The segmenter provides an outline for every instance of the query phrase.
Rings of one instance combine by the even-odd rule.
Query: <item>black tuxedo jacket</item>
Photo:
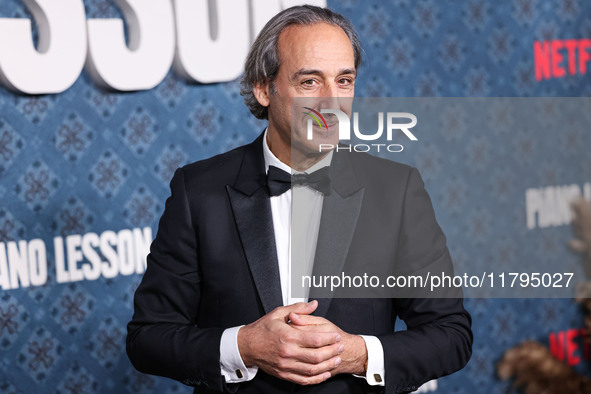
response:
[[[147,269],[135,295],[133,319],[128,325],[127,352],[133,365],[141,372],[169,377],[195,387],[197,393],[231,392],[246,393],[356,393],[377,392],[394,393],[412,391],[425,381],[460,370],[471,356],[472,337],[470,315],[464,310],[461,299],[391,298],[320,299],[316,315],[323,316],[347,332],[377,336],[383,345],[386,387],[371,387],[362,379],[347,375],[338,375],[319,385],[299,386],[273,377],[260,370],[252,381],[236,384],[227,384],[220,372],[219,344],[224,328],[251,323],[282,304],[282,300],[269,197],[267,192],[262,135],[252,143],[215,157],[188,165],[178,170],[171,182],[171,192],[148,258]],[[436,221],[430,200],[416,169],[365,154],[339,152],[334,155],[331,167],[332,193],[325,196],[315,262],[327,255],[344,266],[364,258],[388,260],[393,266],[420,269],[436,266],[452,266],[444,236]],[[361,236],[369,231],[375,232],[376,227],[380,229],[373,245],[365,245],[367,238]],[[394,333],[396,315],[405,321],[408,330]],[[323,242],[324,238],[351,245],[352,254],[332,242]],[[341,224],[335,228],[331,226],[331,219],[338,216]]]

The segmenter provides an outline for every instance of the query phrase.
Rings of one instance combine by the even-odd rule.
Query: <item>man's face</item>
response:
[[[303,114],[310,111],[300,107],[308,107],[320,112],[321,109],[340,109],[350,115],[356,73],[353,48],[349,39],[343,30],[339,27],[323,23],[306,26],[290,26],[283,31],[279,38],[279,56],[281,65],[274,81],[274,90],[269,86],[264,86],[262,105],[268,105],[270,141],[274,144],[270,147],[276,154],[291,148],[291,161],[296,160],[298,155],[313,156],[319,154],[318,143],[329,143],[336,146],[338,142],[338,123],[335,116],[328,114],[323,114],[329,127],[321,129],[314,121],[314,138],[310,141],[307,137],[307,123],[311,116]],[[306,98],[293,103],[299,107],[294,109],[294,118],[292,119],[291,98]]]

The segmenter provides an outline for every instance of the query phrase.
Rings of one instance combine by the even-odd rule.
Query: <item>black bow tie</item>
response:
[[[271,196],[277,196],[282,194],[291,188],[292,185],[298,185],[307,186],[316,190],[326,195],[330,194],[330,186],[329,167],[324,167],[309,174],[305,173],[291,175],[288,173],[274,166],[269,166],[267,177],[267,183],[270,195]]]

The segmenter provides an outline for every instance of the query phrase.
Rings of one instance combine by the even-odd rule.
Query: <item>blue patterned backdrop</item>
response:
[[[265,125],[252,117],[242,102],[237,81],[206,85],[188,84],[172,72],[153,90],[131,93],[112,93],[99,89],[84,71],[73,87],[58,95],[22,96],[0,88],[0,242],[41,239],[47,244],[49,279],[45,285],[3,290],[0,294],[0,393],[62,393],[188,393],[192,389],[173,381],[135,372],[125,354],[125,326],[131,317],[133,293],[141,278],[140,273],[68,283],[56,283],[53,237],[148,227],[155,233],[173,171],[180,165],[221,153],[256,138]],[[590,74],[568,75],[564,78],[536,81],[534,70],[533,42],[539,40],[591,38],[591,3],[585,0],[523,0],[490,2],[482,0],[391,0],[387,1],[329,0],[328,6],[350,18],[358,28],[367,55],[357,83],[357,95],[369,97],[492,96],[591,96]],[[560,262],[579,258],[565,248],[572,229],[567,225],[529,231],[526,244],[515,243],[511,235],[493,225],[496,214],[523,216],[525,188],[591,182],[591,155],[580,154],[590,146],[588,134],[558,137],[558,159],[547,161],[543,143],[551,131],[541,129],[537,135],[518,136],[511,148],[537,165],[529,180],[517,179],[493,149],[494,139],[475,130],[471,135],[434,134],[401,160],[420,168],[454,258],[463,258],[476,250],[494,261],[511,258],[518,249],[526,256]],[[547,344],[549,333],[583,326],[582,317],[572,299],[467,299],[466,304],[474,319],[474,355],[465,370],[437,381],[438,393],[508,392],[510,384],[496,379],[495,366],[504,350],[529,337]],[[108,0],[84,0],[87,17],[120,17],[119,10]],[[0,4],[0,17],[31,17],[21,0],[3,0]],[[461,175],[479,178],[486,193],[471,193]],[[503,201],[503,188],[522,190],[519,201]],[[581,159],[575,164],[559,160],[574,153]],[[501,205],[502,213],[486,208]],[[576,368],[585,371],[589,366],[584,362]]]

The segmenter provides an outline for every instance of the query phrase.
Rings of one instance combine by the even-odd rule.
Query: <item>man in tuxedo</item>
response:
[[[142,372],[169,377],[195,387],[197,393],[231,392],[246,393],[395,393],[412,391],[426,381],[462,369],[471,355],[472,337],[469,314],[464,310],[461,298],[295,298],[291,291],[292,256],[290,252],[292,199],[305,199],[311,208],[305,240],[306,252],[316,271],[319,262],[329,259],[343,269],[362,266],[367,261],[385,261],[403,271],[414,272],[436,267],[451,270],[451,260],[418,171],[407,166],[366,155],[346,152],[322,152],[302,132],[292,131],[291,97],[306,97],[322,105],[341,105],[339,98],[352,98],[361,58],[360,43],[348,19],[327,9],[300,5],[281,12],[265,25],[248,54],[241,90],[253,115],[269,120],[268,128],[252,143],[177,170],[171,182],[171,192],[148,258],[147,269],[135,295],[135,313],[128,327],[127,352],[134,366]],[[407,331],[394,332],[396,315],[406,321]],[[335,124],[331,122],[327,135],[334,136]],[[295,178],[299,186],[288,187]],[[367,233],[379,235],[368,240]]]

